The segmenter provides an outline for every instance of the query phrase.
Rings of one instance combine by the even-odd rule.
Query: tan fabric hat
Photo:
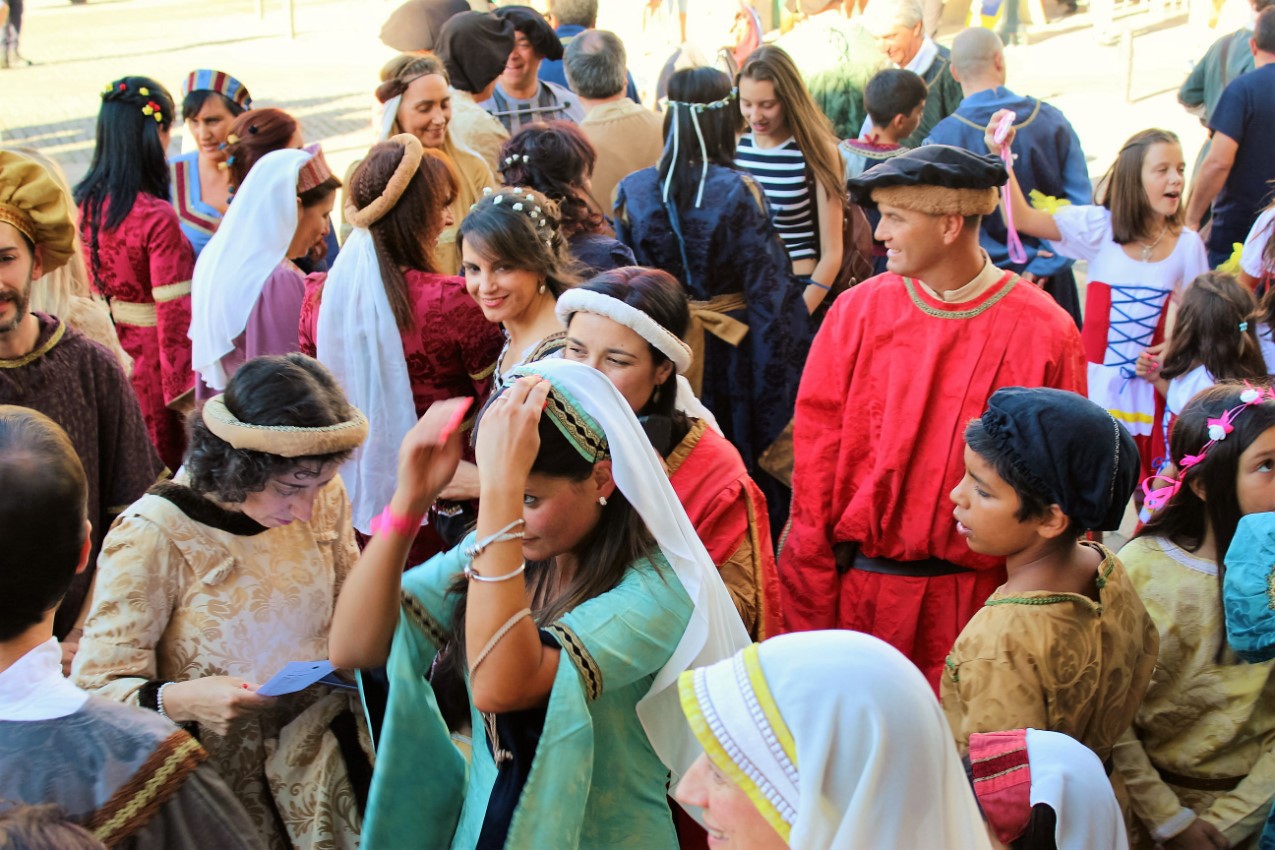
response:
[[[0,222],[10,223],[40,249],[44,273],[58,269],[70,259],[75,249],[75,227],[72,220],[70,199],[52,175],[34,161],[11,151],[0,151]]]

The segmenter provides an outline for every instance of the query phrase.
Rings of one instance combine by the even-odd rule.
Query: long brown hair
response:
[[[479,200],[462,222],[457,233],[457,248],[462,251],[465,243],[469,242],[479,254],[490,261],[503,261],[515,268],[531,271],[545,278],[546,285],[555,298],[581,282],[577,264],[570,255],[566,238],[562,233],[560,213],[557,204],[543,195],[518,187],[505,186]],[[520,192],[522,200],[541,208],[537,219],[532,219],[527,210],[517,211],[514,207]]]
[[[1216,381],[1235,380],[1266,380],[1267,371],[1259,340],[1255,297],[1231,275],[1219,272],[1208,272],[1199,276],[1187,287],[1180,304],[1175,325],[1160,373],[1163,378],[1170,379],[1186,374],[1198,365],[1204,365]]]
[[[1099,183],[1103,188],[1097,202],[1111,211],[1113,238],[1117,244],[1123,245],[1135,242],[1154,233],[1157,215],[1152,208],[1142,181],[1142,170],[1150,146],[1162,143],[1182,147],[1179,138],[1170,131],[1155,128],[1142,131],[1129,138],[1121,148],[1115,161]],[[1180,203],[1176,212],[1165,221],[1175,232],[1179,231],[1185,219],[1185,203]]]
[[[439,153],[425,148],[419,167],[396,204],[369,228],[374,244],[387,297],[399,330],[415,328],[415,318],[402,268],[430,273],[438,273],[432,249],[443,229],[443,212],[452,202],[458,189],[458,179],[447,160]],[[350,200],[360,209],[366,207],[382,194],[405,154],[405,147],[389,141],[375,144],[355,171],[350,181]]]
[[[787,52],[773,45],[763,45],[752,52],[745,61],[736,78],[736,87],[741,79],[771,82],[783,106],[785,121],[815,178],[832,200],[839,201],[845,196],[844,171],[837,149],[838,139],[828,119],[812,99],[795,64]]]
[[[297,133],[298,123],[292,116],[282,110],[273,108],[260,108],[243,113],[232,124],[228,135],[235,137],[236,141],[227,143],[226,152],[232,190],[241,186],[251,168],[262,157],[269,153],[289,147],[291,141]]]

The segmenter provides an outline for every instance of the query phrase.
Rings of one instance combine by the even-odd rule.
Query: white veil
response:
[[[396,486],[398,449],[405,435],[417,421],[401,336],[387,297],[372,236],[366,228],[355,228],[341,249],[324,283],[317,327],[317,359],[331,371],[352,404],[363,412],[372,425],[368,438],[340,470],[352,504],[354,527],[369,535],[371,521],[389,502]]]
[[[237,191],[223,220],[196,262],[192,283],[192,315],[188,335],[192,345],[192,366],[212,390],[224,390],[228,379],[220,360],[234,350],[235,340],[243,333],[268,277],[285,256],[298,225],[297,183],[299,171],[313,154],[303,149],[283,149],[266,154],[254,165]]]
[[[678,779],[702,750],[682,712],[677,691],[678,676],[682,671],[724,660],[751,643],[746,630],[712,560],[698,536],[670,484],[662,462],[625,399],[606,376],[586,365],[559,359],[550,359],[519,367],[518,372],[540,374],[569,395],[575,404],[595,419],[608,438],[615,484],[641,517],[694,604],[692,616],[676,649],[636,709],[653,748]]]

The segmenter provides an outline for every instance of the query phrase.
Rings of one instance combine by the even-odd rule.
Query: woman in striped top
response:
[[[792,59],[780,48],[765,44],[748,56],[737,78],[740,108],[749,129],[739,140],[735,157],[736,167],[751,174],[764,190],[774,224],[785,245],[795,274],[808,281],[803,300],[812,313],[822,301],[838,275],[842,261],[842,224],[844,187],[836,137],[827,119],[813,102]]]

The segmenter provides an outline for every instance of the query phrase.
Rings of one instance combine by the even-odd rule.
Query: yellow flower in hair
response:
[[[1232,243],[1233,250],[1229,258],[1224,262],[1218,266],[1217,271],[1229,274],[1238,275],[1241,270],[1241,263],[1243,252],[1243,243]]]
[[[138,90],[142,96],[148,96],[150,93],[148,88],[144,87],[140,87]]]
[[[153,108],[149,105],[143,105],[142,110],[143,114],[149,116],[153,114],[154,112]]]
[[[155,112],[153,117],[157,123],[162,123],[162,113]]]

